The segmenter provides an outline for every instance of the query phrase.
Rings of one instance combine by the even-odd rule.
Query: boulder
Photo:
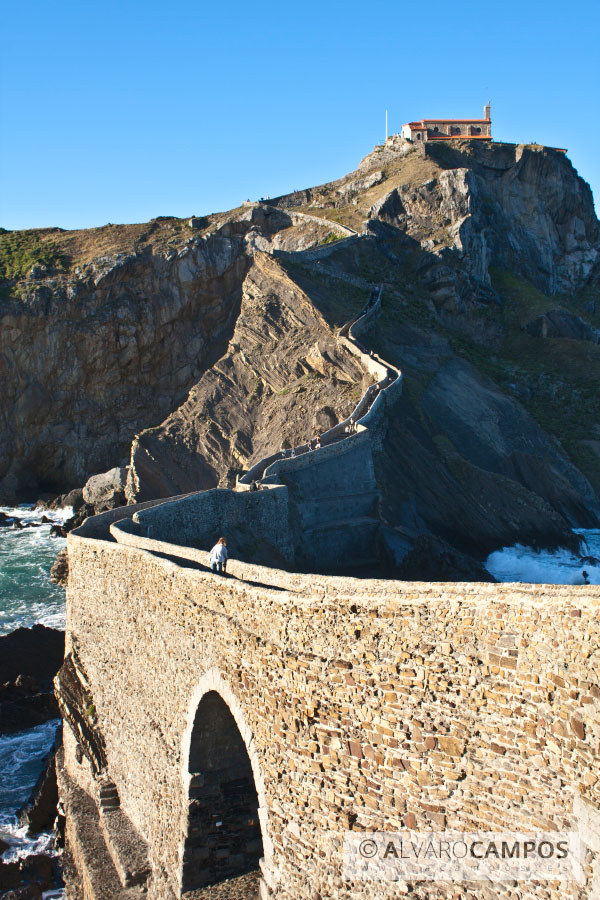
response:
[[[52,692],[40,692],[30,691],[19,686],[16,682],[12,684],[8,682],[0,687],[0,734],[12,734],[32,728],[59,717],[60,715],[56,699]]]
[[[83,503],[93,506],[96,512],[114,508],[125,504],[125,489],[129,468],[125,467],[115,467],[107,472],[93,476],[86,482],[82,492]]]
[[[6,635],[0,637],[0,684],[8,682],[13,683],[20,677],[28,676],[34,678],[37,683],[36,687],[48,690],[52,690],[52,681],[62,662],[64,654],[64,632],[38,624],[30,628],[20,628]]]
[[[51,831],[57,816],[58,793],[56,773],[55,756],[57,747],[61,742],[61,733],[59,728],[55,745],[44,761],[43,767],[27,803],[18,811],[17,816],[20,825],[28,828],[29,834],[36,834],[45,831]]]
[[[59,509],[68,507],[72,507],[74,512],[76,512],[80,509],[84,502],[83,497],[83,488],[76,488],[61,496],[49,507],[53,509]]]
[[[337,417],[334,410],[328,405],[326,405],[316,412],[314,418],[314,426],[317,431],[322,432],[326,431],[333,427],[337,422]]]
[[[50,574],[50,581],[55,584],[66,585],[68,578],[68,555],[66,547],[59,552],[51,569]]]
[[[0,896],[5,900],[39,900],[43,892],[56,888],[58,874],[56,861],[42,853],[23,858],[17,862],[5,863],[0,863]]]

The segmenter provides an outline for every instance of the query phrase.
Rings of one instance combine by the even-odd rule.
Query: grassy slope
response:
[[[190,237],[199,235],[232,217],[240,210],[208,217],[202,222],[203,228],[191,230],[187,219],[160,217],[147,223],[124,225],[109,224],[96,228],[67,231],[58,228],[38,229],[11,232],[0,229],[0,283],[4,288],[4,292],[12,291],[18,294],[18,281],[24,278],[35,263],[40,263],[49,268],[48,274],[60,276],[101,257],[134,254],[149,246],[156,252],[166,252],[179,249]]]

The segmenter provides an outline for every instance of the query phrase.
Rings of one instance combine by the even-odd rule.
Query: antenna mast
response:
[[[385,138],[387,142],[388,136],[388,111],[386,108],[385,115]]]

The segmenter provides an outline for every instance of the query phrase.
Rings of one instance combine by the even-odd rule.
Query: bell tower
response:
[[[487,103],[484,107],[484,119],[488,120],[489,122],[491,119],[491,104],[489,99]]]

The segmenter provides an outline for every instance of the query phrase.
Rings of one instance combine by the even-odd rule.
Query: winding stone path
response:
[[[320,435],[320,449],[351,437],[355,433],[362,420],[367,416],[378,397],[402,376],[400,372],[376,355],[367,351],[352,332],[355,328],[365,324],[366,320],[380,311],[383,285],[372,285],[368,302],[358,315],[340,329],[340,341],[350,350],[349,344],[362,358],[367,367],[368,362],[374,360],[376,364],[386,369],[386,375],[367,389],[350,416]],[[255,483],[260,483],[269,467],[280,459],[290,461],[311,452],[318,454],[319,450],[312,448],[312,441],[289,449],[281,450],[262,459],[248,470],[238,481],[238,489],[248,489]]]

